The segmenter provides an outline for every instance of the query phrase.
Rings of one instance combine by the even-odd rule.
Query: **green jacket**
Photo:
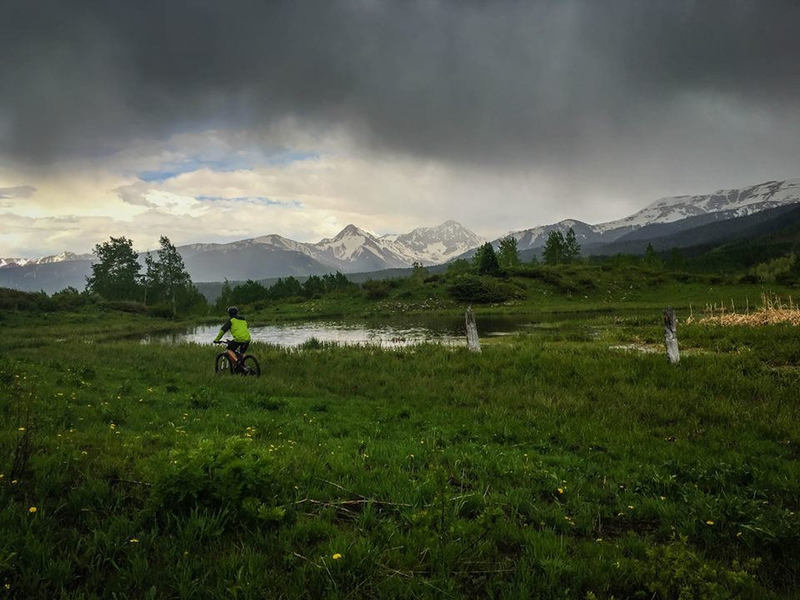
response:
[[[247,342],[251,340],[250,333],[248,329],[246,320],[240,315],[235,316],[237,317],[232,317],[223,325],[214,341],[219,341],[225,333],[225,332],[230,331],[234,340],[238,342]]]

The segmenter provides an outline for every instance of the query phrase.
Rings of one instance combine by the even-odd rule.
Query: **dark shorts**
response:
[[[243,342],[231,341],[229,343],[229,347],[239,354],[244,354],[247,350],[249,346],[250,342]]]

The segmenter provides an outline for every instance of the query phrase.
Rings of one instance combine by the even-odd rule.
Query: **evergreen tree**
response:
[[[325,292],[326,284],[322,278],[316,275],[310,275],[302,285],[303,295],[308,298],[312,298],[321,296]]]
[[[215,304],[215,308],[219,311],[223,311],[229,306],[233,304],[232,299],[232,295],[233,291],[229,281],[225,278],[223,285],[220,291],[220,294],[217,299]]]
[[[182,257],[175,247],[166,236],[160,236],[160,247],[158,251],[158,263],[157,270],[160,284],[163,288],[165,298],[171,305],[173,317],[177,314],[177,303],[179,298],[183,299],[188,296],[189,288],[193,288],[190,276],[186,270]]]
[[[161,280],[158,263],[153,259],[152,255],[149,251],[145,257],[145,273],[141,278],[141,283],[144,294],[143,296],[145,304],[154,303],[160,295]]]
[[[685,268],[686,264],[686,260],[678,248],[673,247],[670,251],[667,261],[667,265],[670,269],[675,270],[679,270]]]
[[[265,286],[258,282],[253,280],[247,280],[247,281],[234,287],[231,292],[231,304],[241,305],[266,299],[268,294],[268,290]],[[277,283],[280,283],[280,278]]]
[[[556,265],[564,262],[566,241],[561,231],[555,230],[551,230],[548,235],[543,252],[543,258],[546,265]]]
[[[500,269],[496,254],[492,245],[488,241],[478,248],[473,260],[473,265],[479,275],[496,275],[499,273]]]
[[[497,259],[500,266],[504,268],[518,266],[520,262],[518,251],[517,240],[512,236],[508,236],[500,241],[499,248],[497,255]]]
[[[574,230],[570,227],[566,235],[564,242],[564,253],[563,262],[568,263],[576,261],[580,256],[581,249],[579,244],[578,244]]]
[[[652,267],[656,267],[660,266],[662,261],[654,249],[651,243],[648,243],[643,259],[643,262],[647,265]]]
[[[132,240],[124,237],[116,238],[112,236],[110,241],[95,245],[95,253],[99,261],[92,265],[92,273],[87,279],[87,291],[97,294],[106,299],[113,300],[134,300],[139,298],[139,286],[138,282],[140,266],[137,259],[137,254],[133,249]]]

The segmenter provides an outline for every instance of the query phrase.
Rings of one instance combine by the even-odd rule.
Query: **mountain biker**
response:
[[[218,334],[214,340],[214,343],[219,342],[224,334],[230,330],[233,340],[229,347],[241,357],[246,351],[250,343],[251,337],[246,321],[243,316],[238,313],[238,307],[231,306],[226,309],[230,318],[222,326]]]

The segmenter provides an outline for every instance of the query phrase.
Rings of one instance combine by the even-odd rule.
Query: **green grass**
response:
[[[102,314],[7,316],[0,348],[0,597],[272,598],[277,597],[386,598],[791,598],[800,587],[800,433],[799,429],[800,350],[796,328],[727,329],[694,325],[679,328],[683,362],[672,368],[660,353],[610,350],[610,346],[661,344],[660,311],[638,308],[617,316],[601,311],[486,345],[481,355],[433,345],[396,350],[332,347],[298,352],[254,344],[264,375],[257,380],[212,375],[214,348],[189,345],[143,345],[124,336],[175,325],[141,316]]]

